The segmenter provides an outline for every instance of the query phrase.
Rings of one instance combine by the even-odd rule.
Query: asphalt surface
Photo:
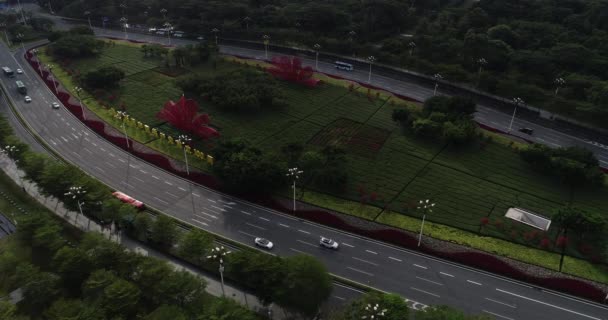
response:
[[[0,60],[13,69],[22,68],[26,73],[15,78],[1,78],[17,108],[32,128],[56,151],[66,159],[110,186],[131,195],[152,207],[193,225],[249,245],[253,245],[253,238],[262,236],[276,243],[272,253],[281,255],[310,254],[321,260],[333,274],[403,296],[426,305],[447,304],[472,313],[487,313],[499,319],[608,319],[608,309],[600,305],[550,292],[412,252],[296,219],[187,182],[182,179],[133,157],[101,138],[84,126],[64,108],[52,110],[49,103],[57,100],[25,62],[21,49],[13,56],[2,43],[0,47]],[[340,242],[341,248],[336,251],[320,248],[318,244],[320,235]],[[25,104],[22,95],[17,92],[15,82],[18,78],[24,82],[33,101]],[[346,288],[338,288],[331,299],[343,301],[358,293]],[[146,38],[131,34],[141,41]]]

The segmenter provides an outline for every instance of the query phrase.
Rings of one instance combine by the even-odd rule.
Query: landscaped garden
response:
[[[527,146],[485,133],[474,142],[464,147],[456,147],[446,141],[420,138],[405,130],[392,117],[393,111],[405,108],[414,114],[422,112],[422,106],[345,80],[337,80],[321,75],[315,77],[324,81],[314,87],[279,80],[276,85],[286,103],[272,107],[263,104],[252,112],[235,111],[223,106],[225,102],[210,95],[199,96],[185,93],[199,102],[199,112],[210,115],[210,126],[219,132],[221,138],[204,139],[195,137],[191,147],[215,157],[217,145],[234,138],[245,138],[251,147],[264,154],[271,154],[286,165],[309,166],[298,185],[298,199],[312,204],[412,231],[417,230],[422,212],[416,208],[419,199],[431,199],[437,205],[426,218],[432,222],[424,232],[437,238],[467,245],[479,249],[598,281],[608,283],[608,275],[605,264],[591,264],[583,260],[606,261],[605,240],[598,236],[563,235],[564,226],[556,223],[546,232],[522,225],[503,217],[509,207],[520,207],[551,218],[563,206],[574,206],[601,216],[608,203],[608,191],[605,185],[594,189],[570,186],[537,171],[520,157],[517,150]],[[156,56],[150,56],[140,45],[118,41],[106,41],[98,55],[86,58],[60,60],[39,52],[39,58],[46,63],[54,61],[62,67],[52,70],[69,91],[88,72],[111,66],[124,71],[124,78],[116,88],[91,90],[81,94],[84,103],[100,117],[118,128],[121,122],[115,118],[115,110],[125,111],[133,118],[150,128],[134,125],[126,126],[129,136],[155,149],[171,154],[179,160],[182,156],[181,149],[152,133],[153,129],[175,138],[184,133],[156,116],[168,100],[177,101],[184,92],[178,85],[182,80],[195,74],[197,84],[220,76],[237,77],[239,72],[263,73],[267,63],[213,55],[206,61],[198,63],[185,63],[166,51]],[[212,163],[202,157],[190,164],[205,172],[214,172]],[[288,183],[284,183],[275,193],[289,196]],[[560,255],[564,253],[571,255],[561,263]],[[334,174],[340,175],[334,180],[326,180]],[[297,152],[294,162],[288,158]],[[322,166],[331,162],[331,170]],[[525,248],[521,245],[546,251]]]

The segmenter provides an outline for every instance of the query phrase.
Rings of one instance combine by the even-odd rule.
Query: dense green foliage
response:
[[[89,72],[83,76],[83,81],[86,87],[92,89],[102,88],[106,89],[118,87],[121,80],[124,79],[125,75],[124,71],[115,67],[111,66],[107,66],[94,71]]]
[[[48,46],[48,52],[55,57],[59,59],[68,59],[89,57],[97,55],[104,43],[92,36],[93,35],[67,33],[62,35]]]

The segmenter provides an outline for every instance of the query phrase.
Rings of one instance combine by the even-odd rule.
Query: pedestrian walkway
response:
[[[78,212],[67,210],[59,200],[53,197],[48,197],[40,193],[36,184],[23,180],[24,172],[18,169],[12,160],[3,154],[0,154],[0,168],[28,194],[42,204],[52,212],[74,226],[85,232],[92,231],[102,233],[105,237],[122,245],[129,250],[143,255],[153,257],[164,260],[173,266],[178,270],[183,270],[196,275],[204,279],[207,282],[206,291],[210,294],[218,297],[222,295],[222,290],[220,281],[213,275],[202,271],[141,243],[133,240],[119,232],[118,233],[112,228],[103,228],[94,221],[89,219]],[[283,309],[276,305],[271,305],[270,312],[267,307],[262,304],[257,297],[231,285],[224,284],[225,296],[233,299],[243,305],[256,312],[266,315],[271,319],[280,320],[286,319],[287,316]]]

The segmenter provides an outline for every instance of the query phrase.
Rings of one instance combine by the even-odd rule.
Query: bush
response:
[[[75,34],[69,34],[67,35],[63,35],[49,45],[49,50],[50,54],[59,59],[70,58],[80,58],[98,55],[100,50],[103,46],[103,42],[98,40],[93,36],[89,35]]]
[[[83,80],[86,87],[93,89],[97,89],[99,88],[108,89],[117,87],[120,81],[125,78],[125,74],[122,70],[112,66],[104,67],[94,71],[89,72],[83,76]]]

